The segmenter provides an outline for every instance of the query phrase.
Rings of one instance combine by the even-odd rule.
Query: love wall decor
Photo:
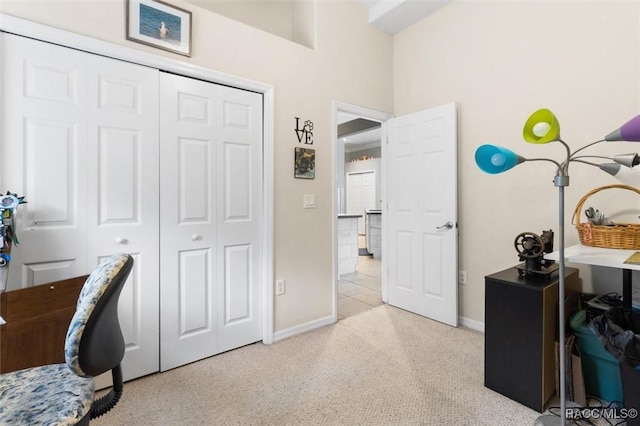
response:
[[[294,178],[311,179],[315,179],[315,150],[309,148],[295,147],[294,166]],[[295,126],[294,130],[299,144],[313,145],[313,122],[309,120],[304,121],[304,124],[300,128],[300,118],[295,116]]]

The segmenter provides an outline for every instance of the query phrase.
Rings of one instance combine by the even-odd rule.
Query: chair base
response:
[[[100,398],[95,400],[92,405],[90,415],[91,419],[94,419],[103,415],[114,407],[120,399],[123,392],[123,379],[121,365],[119,365],[112,369],[113,388],[105,395]]]

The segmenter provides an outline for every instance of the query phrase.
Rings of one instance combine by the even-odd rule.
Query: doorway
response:
[[[336,144],[334,159],[335,196],[334,243],[334,320],[338,320],[338,270],[343,276],[342,257],[350,255],[349,244],[338,244],[341,237],[357,234],[357,227],[342,226],[339,207],[343,209],[345,196],[339,182],[342,177],[339,161],[344,158],[344,144],[338,144],[338,113],[352,114],[382,123],[382,149],[383,165],[381,181],[381,252],[381,302],[454,326],[458,325],[457,284],[457,109],[454,102],[397,117],[360,107],[335,102],[334,107],[334,140]]]
[[[381,255],[383,203],[384,172],[382,168],[382,134],[381,125],[392,115],[353,105],[334,102],[334,133],[335,148],[334,167],[335,173],[334,196],[335,203],[334,214],[335,243],[334,256],[335,273],[334,290],[334,316],[336,321],[361,313],[383,303],[385,293],[382,274],[384,260]],[[345,270],[345,258],[348,265]]]

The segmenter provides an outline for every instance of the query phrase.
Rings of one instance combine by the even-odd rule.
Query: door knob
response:
[[[193,241],[197,241],[201,239],[201,236],[198,234],[192,234],[191,238]]]
[[[126,244],[127,242],[128,241],[124,238],[120,236],[119,236],[115,238],[115,243],[118,244]]]
[[[443,225],[436,228],[438,230],[448,229],[452,229],[454,225],[453,224],[453,223],[449,221],[444,224]]]

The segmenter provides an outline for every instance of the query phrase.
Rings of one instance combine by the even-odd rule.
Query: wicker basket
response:
[[[625,249],[640,249],[640,224],[625,224],[617,223],[612,226],[608,226],[594,225],[590,222],[584,223],[579,222],[585,201],[592,195],[596,193],[607,189],[618,188],[634,192],[640,195],[640,190],[633,187],[621,184],[613,184],[596,188],[590,191],[581,198],[577,205],[573,214],[572,222],[575,226],[578,232],[580,241],[584,245],[604,248]]]

